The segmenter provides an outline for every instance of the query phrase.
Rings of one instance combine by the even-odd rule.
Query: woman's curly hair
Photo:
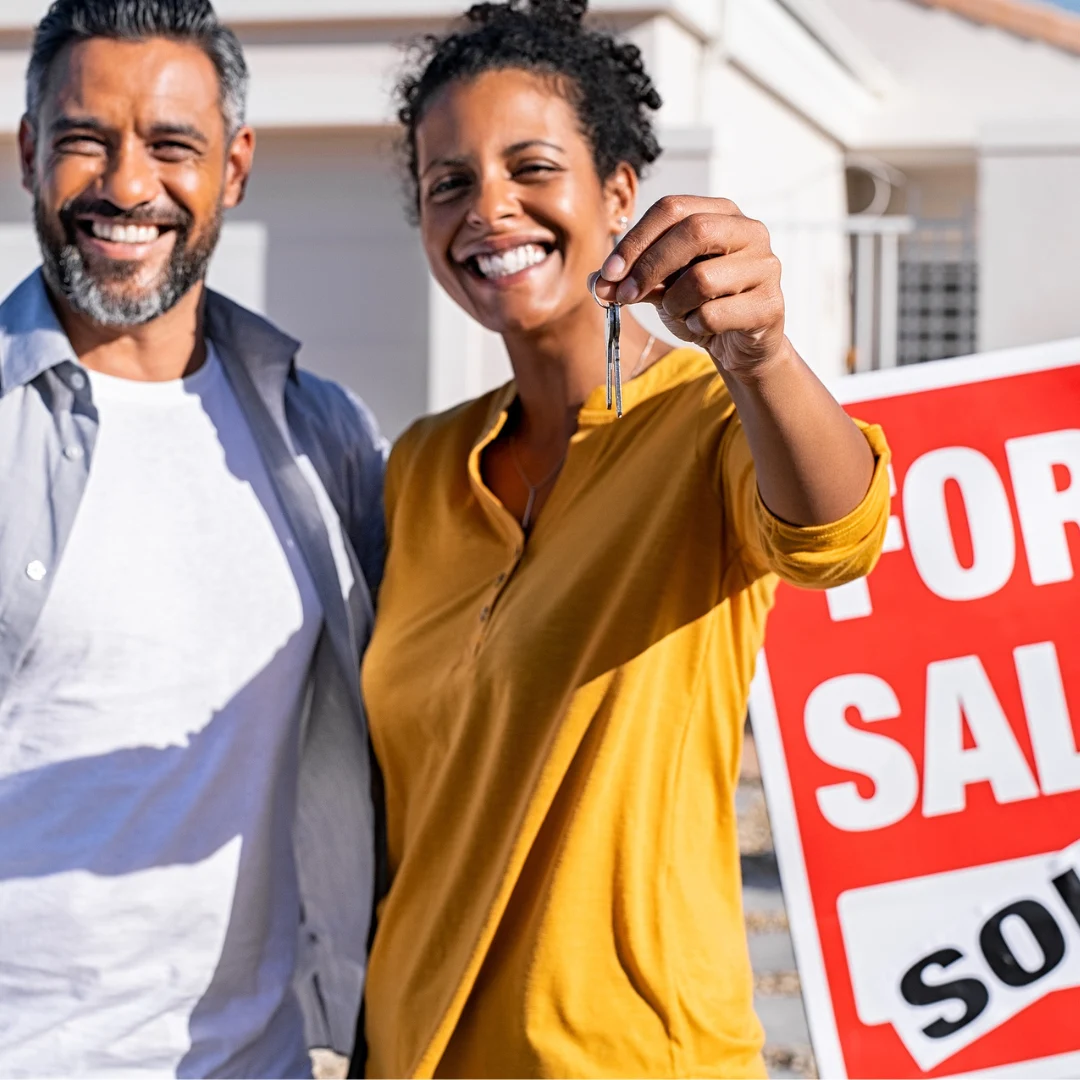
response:
[[[598,175],[606,180],[621,161],[628,164],[639,174],[661,154],[649,113],[660,108],[661,98],[644,67],[638,47],[582,25],[589,0],[506,0],[478,3],[469,8],[459,26],[446,35],[427,35],[418,43],[411,71],[403,77],[397,88],[398,117],[405,129],[404,149],[413,213],[418,213],[419,199],[416,129],[432,99],[451,82],[470,79],[491,70],[518,69],[551,75],[577,112],[583,134],[590,143]]]

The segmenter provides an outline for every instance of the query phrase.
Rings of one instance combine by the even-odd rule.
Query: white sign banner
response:
[[[839,897],[838,910],[860,1020],[867,1025],[891,1023],[920,1067],[927,1072],[1054,990],[1080,986],[1080,842],[1064,851],[847,891]]]

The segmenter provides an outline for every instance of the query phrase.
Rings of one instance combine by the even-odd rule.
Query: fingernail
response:
[[[638,298],[640,290],[638,285],[632,278],[628,278],[619,286],[616,296],[617,300],[621,303],[632,303]]]
[[[601,269],[602,276],[607,280],[612,281],[619,281],[627,269],[625,260],[619,255],[614,253],[607,258]]]

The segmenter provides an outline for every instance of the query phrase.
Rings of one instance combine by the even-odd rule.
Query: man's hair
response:
[[[156,37],[195,44],[200,47],[214,64],[219,78],[221,107],[227,133],[230,137],[244,124],[249,76],[241,45],[233,32],[219,22],[210,0],[55,0],[36,28],[26,78],[26,103],[28,120],[35,125],[46,88],[52,63],[60,51],[70,44],[97,38],[137,42]]]
[[[431,35],[419,41],[411,69],[397,86],[398,117],[405,130],[404,149],[414,218],[419,202],[416,130],[428,107],[444,88],[457,81],[467,81],[489,71],[517,69],[549,76],[576,111],[582,132],[589,142],[600,179],[607,179],[623,161],[639,174],[662,153],[653,129],[650,114],[661,107],[661,98],[645,69],[638,47],[583,24],[589,0],[502,0],[473,4],[455,28],[443,35]]]

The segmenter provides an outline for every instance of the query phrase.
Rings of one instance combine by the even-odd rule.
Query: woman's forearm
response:
[[[839,520],[858,506],[870,486],[875,460],[866,438],[786,339],[775,357],[738,376],[718,366],[740,416],[754,460],[760,494],[768,509],[783,521],[800,526],[826,524]]]

